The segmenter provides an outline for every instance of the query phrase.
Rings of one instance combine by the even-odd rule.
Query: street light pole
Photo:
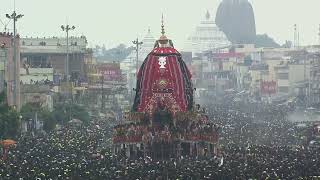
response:
[[[135,45],[136,45],[136,49],[135,47],[136,53],[136,75],[135,73],[136,77],[137,78],[139,70],[139,50],[140,46],[144,43],[142,42],[140,42],[138,38],[135,40],[131,42]],[[131,95],[133,90],[134,90],[132,86],[130,90],[131,91]],[[129,99],[132,100],[132,97]],[[129,82],[132,83],[132,82],[133,81]],[[131,75],[130,76],[131,78]]]
[[[69,79],[69,32],[70,30],[74,30],[75,28],[75,26],[69,26],[68,24],[66,25],[62,25],[61,27],[62,31],[65,31],[66,33],[66,42],[67,40],[66,44],[67,42],[66,55],[65,70],[66,79],[68,83]]]
[[[105,109],[105,101],[104,86],[104,75],[103,73],[100,77],[101,81],[101,111],[103,112]]]
[[[143,43],[144,42],[139,42],[139,41],[138,37],[137,39],[131,42],[135,45],[136,45],[136,75],[138,72],[139,66],[138,68],[139,62],[138,64],[139,58],[139,48]]]
[[[17,20],[23,17],[25,15],[21,14],[16,14],[15,9],[11,15],[7,14],[6,15],[7,18],[11,20],[12,18],[13,22],[13,27],[14,25],[13,34],[13,56],[14,72],[13,89],[13,101],[16,106],[18,105],[17,102],[17,95],[16,88],[17,84],[16,80],[17,76],[17,72],[16,51],[17,51],[16,48],[16,24]]]
[[[66,25],[61,25],[62,32],[63,31],[67,32],[66,33],[66,44],[67,42],[66,50],[66,54],[65,69],[65,76],[68,87],[69,85],[69,32],[70,30],[74,30],[75,28],[75,26],[69,26],[68,24]],[[71,92],[71,87],[70,90]],[[72,92],[71,93],[72,95]]]

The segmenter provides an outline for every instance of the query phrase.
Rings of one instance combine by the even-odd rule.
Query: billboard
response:
[[[102,75],[104,77],[104,81],[121,81],[122,79],[121,71],[120,67],[120,63],[102,63],[104,64],[99,64],[97,70],[98,70],[98,74]]]
[[[275,81],[262,81],[261,84],[261,94],[269,95],[274,94],[276,94],[276,89],[277,85]]]

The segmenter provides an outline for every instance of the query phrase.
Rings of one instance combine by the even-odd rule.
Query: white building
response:
[[[300,84],[305,83],[307,84],[310,77],[310,64],[289,64],[287,65],[279,66],[275,67],[277,81],[278,89],[278,93],[294,95],[297,95],[298,92],[295,92],[295,90],[296,86]]]
[[[202,53],[203,51],[212,50],[217,50],[224,49],[230,46],[232,44],[231,43],[227,38],[224,32],[223,33],[215,23],[214,16],[213,18],[207,10],[206,16],[205,14],[205,19],[200,22],[200,23],[196,28],[194,33],[188,38],[186,46],[184,50],[187,51],[192,51],[193,55],[197,53]]]

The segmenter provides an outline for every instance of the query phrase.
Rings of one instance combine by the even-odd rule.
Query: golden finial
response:
[[[162,13],[162,22],[161,29],[161,33],[164,37],[165,34],[164,25],[164,17]]]

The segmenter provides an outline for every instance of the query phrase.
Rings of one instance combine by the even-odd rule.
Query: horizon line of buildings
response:
[[[310,94],[316,80],[316,65],[320,46],[312,46],[289,48],[257,48],[252,44],[232,44],[215,23],[208,11],[204,18],[196,28],[193,34],[187,39],[187,47],[180,52],[192,72],[195,87],[207,94],[218,94],[230,89],[241,91],[249,91],[251,95],[262,96],[273,96]],[[13,67],[13,56],[12,35],[5,33],[0,33],[0,40],[1,45],[0,54],[0,91],[4,89],[4,81],[6,83],[9,105],[19,108],[33,97],[40,99],[46,99],[35,93],[31,93],[31,85],[54,84],[53,88],[39,88],[40,94],[44,92],[49,96],[51,92],[59,92],[66,94],[71,93],[69,85],[60,86],[64,80],[66,70],[67,42],[66,38],[53,37],[35,38],[29,37],[23,38],[17,37],[16,49],[17,59],[16,67]],[[125,84],[129,94],[134,94],[136,80],[137,64],[139,68],[145,58],[153,48],[156,40],[149,29],[147,34],[142,40],[143,44],[138,51],[138,61],[134,50],[124,61],[112,60],[103,64],[97,62],[93,55],[93,50],[88,47],[86,36],[70,37],[69,42],[69,76],[73,82],[77,82],[77,86],[84,84],[85,88],[76,87],[77,91],[85,91],[91,83],[93,89],[101,89],[101,76],[104,81],[120,81]],[[16,91],[17,99],[13,98],[14,87]],[[15,77],[13,72],[20,72]],[[103,99],[101,95],[100,101]]]

